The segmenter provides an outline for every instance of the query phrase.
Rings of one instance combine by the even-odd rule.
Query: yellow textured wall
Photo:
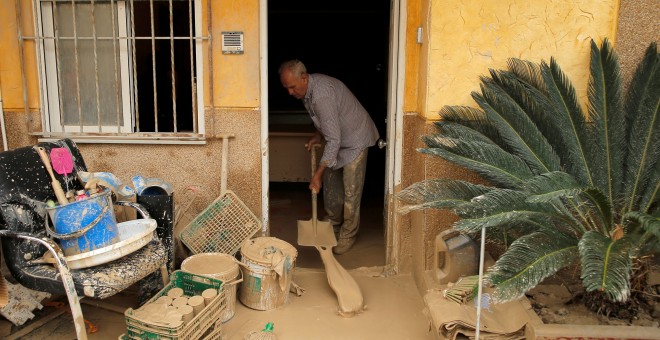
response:
[[[211,9],[213,14],[212,20],[213,54],[213,75],[214,99],[213,106],[218,107],[229,107],[254,108],[259,106],[260,83],[259,64],[259,0],[244,0],[240,1],[228,0],[213,0]],[[221,50],[221,35],[222,31],[242,31],[244,35],[244,55],[222,55]]]
[[[423,31],[421,47],[421,51],[419,54],[419,71],[418,69],[419,78],[417,84],[418,88],[415,100],[416,112],[423,112],[428,100],[427,96],[429,92],[427,89],[430,84],[430,77],[429,72],[432,55],[429,46],[435,32],[433,32],[429,25],[431,21],[431,14],[430,9],[432,5],[432,0],[418,0],[420,7],[422,23],[421,27]],[[410,38],[414,41],[417,41],[417,35],[416,33]]]
[[[435,119],[440,108],[445,105],[474,105],[469,93],[478,89],[478,77],[487,73],[488,68],[504,68],[508,58],[513,57],[534,61],[549,60],[551,56],[555,57],[564,71],[574,83],[579,95],[586,95],[590,38],[599,42],[606,37],[615,40],[618,5],[618,0],[513,0],[503,1],[435,0],[430,3],[430,37],[427,47],[429,52],[427,100],[420,113],[429,119]]]
[[[427,7],[421,3],[427,4],[429,0],[409,0],[407,4],[406,29],[406,37],[410,37],[405,41],[405,76],[403,108],[404,112],[418,111],[419,97],[422,76],[420,75],[421,56],[422,52],[428,51],[422,47],[425,45],[418,44],[416,39],[412,39],[411,37],[416,37],[418,27],[421,27],[426,20],[426,15],[422,15],[422,6]]]
[[[24,90],[22,78],[18,35],[17,14],[20,10],[23,24],[20,28],[24,36],[33,35],[32,10],[31,1],[20,1],[21,8],[17,8],[17,0],[0,0],[0,88],[2,92],[3,106],[4,110],[24,109]],[[25,61],[28,96],[28,106],[35,109],[39,107],[37,73],[35,45],[33,41],[26,41],[23,53],[25,57]]]

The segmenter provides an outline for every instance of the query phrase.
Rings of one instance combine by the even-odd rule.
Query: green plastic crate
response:
[[[205,289],[212,288],[218,290],[218,294],[214,300],[189,322],[175,327],[170,327],[153,323],[142,319],[134,315],[134,311],[131,307],[124,312],[127,326],[127,332],[126,337],[129,339],[144,339],[193,340],[202,339],[205,335],[212,336],[217,333],[219,334],[221,325],[220,318],[222,313],[226,307],[226,301],[224,289],[222,281],[208,277],[185,272],[179,270],[172,273],[171,280],[169,284],[150,299],[147,303],[152,303],[160,297],[167,294],[170,289],[177,287],[183,289],[185,295],[189,296],[196,295],[200,295]],[[214,336],[208,339],[215,339]]]

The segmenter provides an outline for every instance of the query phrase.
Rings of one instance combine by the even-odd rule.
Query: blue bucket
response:
[[[54,231],[48,229],[50,235],[59,239],[65,255],[70,256],[109,246],[119,241],[119,234],[113,208],[110,188],[103,192],[81,200],[47,209],[54,226]]]

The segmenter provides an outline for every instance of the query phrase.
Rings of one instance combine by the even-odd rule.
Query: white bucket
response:
[[[237,292],[237,284],[243,280],[238,280],[241,273],[237,262],[234,257],[228,254],[218,253],[200,253],[189,257],[184,260],[181,265],[181,270],[187,272],[217,279],[222,281],[227,301],[226,307],[221,316],[221,321],[225,322],[229,320],[234,316]]]
[[[273,237],[259,237],[245,242],[241,248],[241,256],[243,279],[239,293],[239,300],[249,308],[260,310],[270,310],[286,304],[288,300],[289,292],[297,251],[293,246],[286,242]],[[280,270],[281,274],[275,270]]]

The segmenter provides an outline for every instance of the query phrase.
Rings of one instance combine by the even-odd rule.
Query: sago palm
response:
[[[431,179],[413,184],[397,195],[403,203],[402,213],[425,208],[450,209],[461,218],[452,226],[463,233],[475,233],[485,227],[488,235],[505,234],[512,240],[503,254],[487,272],[485,281],[496,288],[492,297],[501,302],[517,298],[562,268],[580,263],[582,284],[587,292],[601,292],[606,299],[616,302],[626,301],[630,297],[633,262],[639,257],[656,253],[660,231],[660,146],[660,119],[658,115],[660,98],[660,59],[655,42],[650,45],[636,72],[624,98],[618,61],[611,45],[605,40],[600,48],[592,41],[588,95],[588,112],[584,113],[574,88],[555,60],[538,64],[517,59],[509,60],[507,70],[490,70],[490,76],[481,78],[480,93],[473,92],[472,96],[479,108],[463,106],[446,106],[441,110],[436,133],[422,137],[427,147],[419,150],[472,170],[490,184],[480,185],[457,180]]]

